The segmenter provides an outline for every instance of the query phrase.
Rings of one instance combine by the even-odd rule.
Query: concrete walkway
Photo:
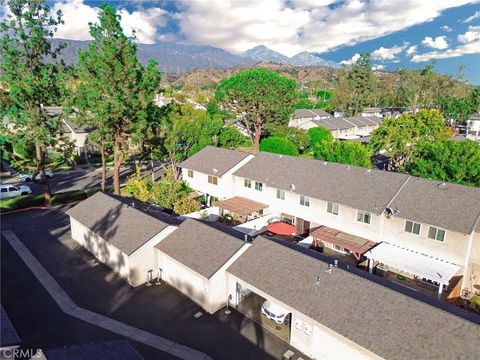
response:
[[[77,306],[56,281],[46,270],[11,230],[6,230],[1,233],[18,254],[63,312],[71,316],[133,340],[150,346],[182,359],[212,360],[208,355],[196,350],[159,336],[97,313],[92,312],[86,309]]]

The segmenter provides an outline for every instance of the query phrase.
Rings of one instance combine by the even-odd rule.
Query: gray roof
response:
[[[326,273],[327,266],[324,262],[259,236],[248,250],[227,269],[228,272],[266,293],[281,302],[293,308],[365,348],[386,359],[400,359],[404,360],[477,359],[480,340],[480,332],[478,326],[444,311],[338,268],[334,268],[330,274]],[[320,285],[315,284],[317,276],[320,276]]]
[[[0,347],[6,347],[13,346],[21,344],[21,340],[18,334],[12,324],[9,318],[2,305],[0,308]]]
[[[261,152],[235,172],[235,175],[264,183],[271,187],[290,191],[292,183],[295,187],[295,193],[326,201],[336,202],[357,209],[361,209],[380,214],[397,192],[408,177],[408,175],[372,169],[368,170],[364,168],[304,158]]]
[[[351,123],[355,124],[356,126],[361,127],[367,126],[367,124],[363,119],[362,121],[362,117],[347,117],[344,119]]]
[[[312,118],[317,116],[317,114],[313,113],[308,109],[296,109],[294,112],[293,118],[297,119],[298,118]]]
[[[338,128],[338,127],[334,125],[326,119],[321,119],[317,120],[313,120],[313,123],[330,131],[333,130],[337,130]],[[328,120],[330,120],[329,118]]]
[[[347,121],[343,118],[338,117],[336,118],[327,119],[328,121],[339,129],[345,129],[354,128],[355,126],[351,123]]]
[[[325,109],[311,109],[310,111],[321,117],[331,117],[332,115],[324,110]]]
[[[209,280],[234,254],[236,254],[246,243],[238,238],[244,235],[238,232],[238,237],[233,236],[214,224],[201,222],[190,218],[184,221],[177,229],[156,245],[157,249]]]
[[[365,118],[369,119],[368,120],[372,121],[377,124],[381,123],[383,120],[383,118],[376,116],[369,116]]]
[[[221,177],[228,171],[248,156],[248,153],[239,151],[208,146],[203,149],[181,163],[179,165],[180,167],[201,172],[202,173]]]
[[[63,111],[63,107],[44,107],[45,111],[50,115],[58,115],[62,113]]]
[[[371,117],[356,117],[360,119],[365,123],[370,126],[374,126],[378,124],[379,123],[371,119]]]
[[[467,186],[411,177],[397,196],[395,197],[390,206],[399,210],[398,217],[413,220],[466,234],[470,234],[474,230],[476,222],[480,215],[480,188],[476,187]]]
[[[92,130],[89,126],[85,125],[80,125],[76,123],[70,119],[63,119],[63,120],[68,126],[70,128],[76,133],[87,133],[92,131]]]
[[[164,229],[170,224],[175,224],[179,221],[165,214],[161,215],[153,211],[147,213],[146,207],[140,207],[136,201],[100,192],[97,193],[79,204],[67,211],[67,214],[82,224],[115,247],[128,255],[132,254],[143,245]]]

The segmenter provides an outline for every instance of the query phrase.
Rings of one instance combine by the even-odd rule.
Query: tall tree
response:
[[[1,23],[0,28],[1,35],[0,44],[0,82],[7,91],[8,101],[2,100],[0,104],[0,117],[6,116],[12,123],[11,134],[25,144],[30,144],[34,146],[35,152],[34,164],[40,177],[40,182],[43,187],[46,204],[50,201],[51,194],[48,180],[45,175],[45,161],[47,148],[55,145],[60,125],[60,119],[48,115],[44,107],[48,105],[59,105],[55,102],[61,97],[63,90],[62,72],[63,66],[55,61],[64,45],[54,48],[48,40],[54,36],[57,26],[62,23],[61,12],[57,12],[55,16],[51,16],[50,8],[44,1],[36,0],[11,0],[6,2],[10,12]],[[54,60],[49,63],[45,62],[49,58]]]
[[[267,70],[263,68],[252,68],[240,72],[227,79],[223,79],[217,87],[215,97],[216,101],[238,114],[243,124],[247,130],[252,141],[254,151],[259,152],[260,139],[267,123],[274,123],[287,124],[294,107],[298,99],[295,81],[281,76],[276,72]]]
[[[416,114],[411,114],[405,113],[399,118],[386,118],[372,134],[369,146],[374,153],[379,153],[383,152],[390,157],[390,167],[393,171],[397,170],[416,154],[418,144],[427,141],[434,141],[447,140],[451,135],[451,129],[445,125],[444,117],[439,110],[423,110]]]
[[[80,113],[86,114],[101,136],[102,141],[111,140],[114,154],[114,169],[113,174],[114,192],[120,195],[120,170],[124,155],[134,143],[141,143],[149,131],[154,96],[159,89],[160,77],[156,63],[150,60],[146,67],[140,63],[136,55],[137,47],[133,39],[126,36],[120,24],[120,17],[111,6],[105,4],[100,7],[99,24],[90,24],[90,33],[93,39],[85,53],[79,49],[79,59],[77,67],[79,83],[73,96],[77,99],[74,103]]]
[[[374,91],[377,85],[377,81],[372,70],[371,56],[368,54],[362,54],[358,60],[352,66],[348,75],[348,81],[352,94],[352,109],[351,113],[356,116],[362,111],[364,106],[371,100]]]

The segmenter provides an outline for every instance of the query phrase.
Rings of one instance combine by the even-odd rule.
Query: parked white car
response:
[[[19,186],[11,185],[1,185],[0,188],[0,199],[9,198],[18,196],[31,194],[32,192],[29,186],[25,186],[23,185]]]
[[[265,300],[262,305],[261,311],[267,318],[279,324],[287,324],[290,320],[290,312],[279,305],[269,302],[271,301]]]
[[[29,174],[24,174],[19,176],[19,180],[25,182],[33,181],[35,176],[38,176],[38,174],[34,173],[27,173]],[[51,178],[53,177],[53,173],[50,171],[46,170],[45,173],[45,174],[47,178]]]

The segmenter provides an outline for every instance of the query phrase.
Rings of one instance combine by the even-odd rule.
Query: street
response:
[[[49,182],[52,193],[62,192],[74,190],[81,190],[87,188],[100,188],[101,184],[101,168],[84,168],[55,172],[53,178],[49,179]],[[29,186],[34,194],[41,194],[43,191],[42,186],[36,182],[23,182],[18,180],[19,173],[13,177],[2,179],[0,183],[5,184],[25,185]],[[135,172],[135,166],[121,168],[120,178],[122,184],[125,182],[129,176]],[[155,180],[157,180],[166,173],[162,166],[155,166]],[[107,172],[107,187],[113,185],[113,170],[110,168]],[[151,171],[149,168],[142,171],[144,176],[151,176]]]

